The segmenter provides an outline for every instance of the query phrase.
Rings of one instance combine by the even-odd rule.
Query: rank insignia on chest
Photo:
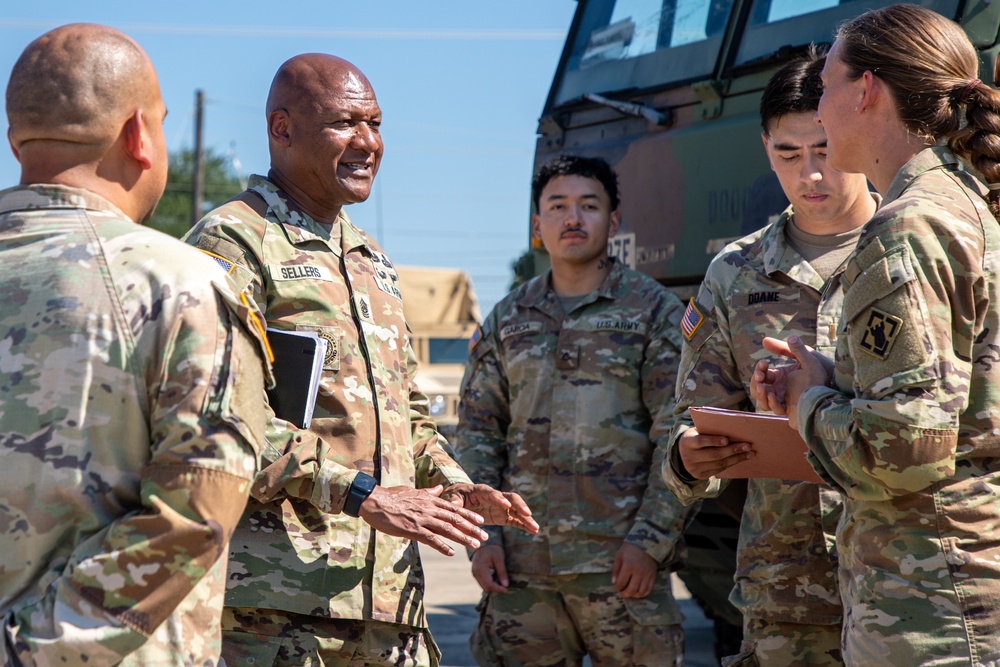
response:
[[[860,342],[860,347],[874,356],[883,360],[887,359],[893,344],[901,330],[903,325],[902,320],[879,309],[874,307],[869,310],[864,327],[864,333]]]
[[[362,294],[356,294],[354,298],[355,300],[355,305],[360,319],[371,324],[374,323],[372,316],[371,307],[369,298]]]
[[[704,320],[704,316],[697,307],[694,296],[689,301],[687,308],[681,320],[680,324],[682,332],[686,339],[690,340]]]

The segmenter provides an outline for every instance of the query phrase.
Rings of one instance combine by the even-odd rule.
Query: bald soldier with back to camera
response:
[[[791,204],[776,222],[727,246],[712,262],[697,297],[689,304],[677,391],[677,423],[670,455],[662,470],[669,486],[686,503],[719,494],[728,481],[711,476],[747,458],[749,446],[695,430],[687,410],[695,405],[744,410],[754,410],[749,389],[755,362],[768,354],[759,347],[763,336],[794,334],[818,349],[832,354],[844,293],[837,280],[866,220],[875,212],[877,197],[869,193],[864,175],[839,173],[826,163],[826,135],[813,119],[822,93],[822,59],[811,53],[782,67],[767,84],[760,105],[763,143],[772,168]],[[737,557],[736,585],[730,599],[745,617],[743,651],[723,664],[792,667],[811,665],[841,666],[840,639],[843,612],[839,593],[834,535],[843,504],[839,493],[819,484],[774,479],[750,479],[743,513]]]
[[[259,323],[214,262],[175,239],[138,225],[150,217],[166,183],[167,155],[161,126],[166,112],[152,64],[141,48],[124,34],[104,26],[76,24],[55,29],[29,44],[13,68],[6,96],[10,144],[21,165],[21,185],[0,192],[0,504],[0,665],[206,665],[218,662],[228,540],[244,508],[265,429],[260,407],[266,371]]]
[[[246,191],[206,216],[186,239],[218,259],[265,312],[268,326],[316,333],[329,343],[313,420],[306,430],[269,415],[263,470],[252,490],[253,496],[234,539],[224,624],[224,655],[229,665],[302,665],[314,660],[326,665],[437,665],[440,655],[428,631],[423,602],[424,581],[416,540],[451,556],[455,552],[442,538],[473,547],[486,537],[478,526],[484,520],[538,530],[520,497],[470,483],[428,415],[428,400],[413,383],[416,370],[394,266],[374,241],[351,223],[343,207],[367,199],[382,157],[381,112],[369,80],[351,63],[327,54],[303,54],[284,62],[275,76],[267,100],[267,124],[271,169],[267,177],[253,176]]]

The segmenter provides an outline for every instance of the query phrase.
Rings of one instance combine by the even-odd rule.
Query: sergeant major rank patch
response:
[[[893,344],[903,326],[902,320],[879,309],[873,307],[869,311],[864,333],[860,342],[860,347],[874,356],[882,360],[887,359]]]
[[[689,301],[687,308],[681,320],[680,325],[682,332],[686,339],[690,340],[694,334],[704,321],[704,316],[695,304],[695,299],[693,296]]]

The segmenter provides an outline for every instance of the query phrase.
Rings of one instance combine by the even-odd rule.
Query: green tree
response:
[[[188,231],[191,225],[192,188],[194,164],[194,150],[184,149],[170,154],[168,178],[166,188],[153,216],[146,225],[178,238]],[[209,211],[242,191],[242,187],[228,156],[220,154],[209,148],[203,153],[204,175],[203,211]]]

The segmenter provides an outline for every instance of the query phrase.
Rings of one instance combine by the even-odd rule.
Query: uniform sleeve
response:
[[[909,235],[908,244],[893,244],[889,236],[886,249],[878,238],[858,254],[856,265],[863,268],[845,293],[844,324],[838,338],[838,368],[843,369],[845,351],[853,365],[850,371],[859,394],[853,397],[825,387],[813,387],[800,397],[798,407],[799,431],[810,447],[810,456],[837,488],[854,499],[879,501],[916,492],[954,475],[960,416],[968,407],[977,306],[989,302],[974,271],[964,267],[978,267],[974,243],[947,243],[929,233]]]
[[[168,619],[187,636],[218,640],[228,542],[243,511],[265,428],[260,409],[265,373],[259,346],[221,295],[180,293],[173,299],[181,313],[157,313],[162,324],[148,321],[135,324],[139,358],[147,365],[139,379],[149,400],[150,458],[140,473],[138,505],[78,545],[59,576],[48,586],[43,597],[13,610],[6,619],[6,646],[25,664],[114,664],[145,645],[153,631]],[[190,600],[200,600],[198,613],[171,618],[182,603],[191,611]]]
[[[684,337],[676,387],[675,422],[662,469],[663,477],[669,489],[686,505],[701,499],[718,496],[729,482],[712,476],[707,480],[692,479],[683,473],[677,445],[680,436],[693,425],[688,409],[692,407],[710,406],[737,410],[752,410],[753,406],[746,393],[733,353],[733,339],[729,324],[725,290],[713,285],[706,279],[692,308],[697,308],[701,318],[690,338]]]
[[[674,391],[677,375],[677,365],[681,347],[679,324],[685,307],[670,293],[669,299],[656,316],[640,373],[643,401],[651,417],[652,424],[649,436],[655,445],[647,486],[634,522],[625,538],[626,542],[636,545],[661,564],[673,557],[675,544],[681,539],[686,519],[690,511],[668,489],[660,472],[667,451],[674,412]]]
[[[456,460],[456,455],[452,447],[438,431],[435,423],[429,413],[429,401],[427,396],[421,392],[413,380],[416,375],[418,363],[411,347],[407,356],[408,375],[410,379],[410,418],[416,473],[416,488],[429,488],[440,484],[446,487],[453,484],[471,483],[469,477]]]
[[[466,372],[462,382],[456,445],[459,459],[473,481],[498,489],[503,489],[503,474],[508,462],[508,452],[506,438],[510,421],[509,392],[507,380],[499,360],[498,349],[491,314],[484,326],[481,338],[470,351]],[[487,544],[503,546],[502,529],[498,526],[482,526],[490,536]]]
[[[309,431],[283,426],[273,420],[274,413],[265,399],[264,406],[268,437],[262,451],[262,468],[251,489],[252,496],[261,502],[269,502],[286,495],[308,501],[324,512],[340,513],[358,470],[341,461],[332,444]],[[217,214],[203,220],[183,239],[188,243],[215,257],[231,264],[230,274],[238,287],[251,296],[262,312],[266,312],[267,296],[258,251],[261,241],[251,222],[229,218],[224,225]],[[280,449],[275,443],[283,443]]]

